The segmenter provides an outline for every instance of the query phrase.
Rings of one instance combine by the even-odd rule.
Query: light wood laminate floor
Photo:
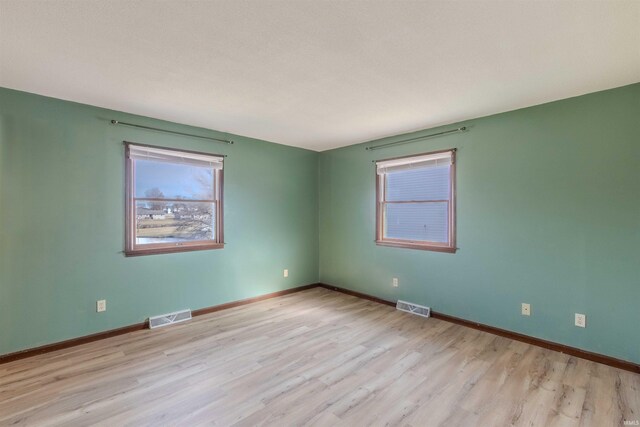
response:
[[[274,425],[360,426],[373,425],[432,426],[504,426],[508,425],[567,426],[623,426],[625,421],[640,420],[640,375],[598,364],[443,321],[413,316],[383,305],[320,288],[309,290],[199,317],[190,322],[162,329],[141,331],[35,357],[0,365],[0,425],[120,426],[201,425]]]

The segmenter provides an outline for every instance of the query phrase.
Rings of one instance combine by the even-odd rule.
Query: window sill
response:
[[[143,256],[147,255],[164,254],[195,251],[206,250],[220,249],[224,248],[224,243],[213,243],[215,244],[195,245],[188,245],[167,247],[155,248],[145,248],[132,250],[128,250],[124,251],[125,256],[128,257]]]
[[[426,243],[422,243],[407,241],[375,240],[376,245],[383,246],[405,248],[439,252],[450,253],[455,253],[457,249],[456,247],[443,246],[430,244]]]

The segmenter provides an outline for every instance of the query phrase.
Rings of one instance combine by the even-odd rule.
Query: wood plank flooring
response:
[[[199,317],[190,322],[162,329],[141,331],[35,357],[0,365],[0,425],[67,426],[103,425],[108,426],[256,426],[261,425],[366,426],[370,425],[427,426],[620,426],[640,420],[640,375],[434,319],[422,319],[379,304],[321,288],[317,288]]]

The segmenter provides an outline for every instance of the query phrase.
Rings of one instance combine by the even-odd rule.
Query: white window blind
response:
[[[380,161],[375,164],[380,185],[378,194],[380,230],[382,234],[377,240],[402,241],[446,245],[451,244],[452,198],[452,173],[453,151],[442,152],[399,159]]]
[[[165,162],[186,164],[194,166],[206,167],[210,167],[214,169],[223,169],[223,157],[196,153],[183,152],[179,152],[172,150],[165,150],[160,148],[135,145],[129,145],[129,158],[136,160],[145,160],[159,162]]]
[[[423,155],[406,158],[391,160],[380,161],[376,163],[378,174],[392,173],[397,172],[416,169],[422,169],[448,165],[451,165],[452,159],[452,151]]]

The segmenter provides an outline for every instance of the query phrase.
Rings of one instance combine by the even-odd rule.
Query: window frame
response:
[[[220,249],[224,247],[223,217],[224,183],[224,155],[165,147],[124,141],[125,149],[125,248],[124,253],[126,257],[159,254],[163,254],[205,250]],[[135,162],[130,156],[130,147],[141,147],[152,148],[181,153],[202,155],[221,158],[223,165],[222,169],[214,169],[214,200],[186,200],[191,202],[213,203],[215,211],[215,240],[198,240],[175,243],[136,244],[136,211],[135,184]],[[159,199],[159,201],[178,201],[178,199]],[[147,200],[151,198],[141,198]]]
[[[456,148],[447,149],[378,160],[374,162],[376,201],[376,226],[375,241],[376,245],[383,246],[406,248],[449,253],[455,253],[457,249],[456,242]],[[451,163],[449,175],[448,225],[448,242],[444,243],[415,240],[384,238],[384,222],[385,204],[392,203],[385,201],[386,179],[386,174],[377,174],[377,163],[390,160],[409,159],[415,157],[445,153],[451,152]]]

